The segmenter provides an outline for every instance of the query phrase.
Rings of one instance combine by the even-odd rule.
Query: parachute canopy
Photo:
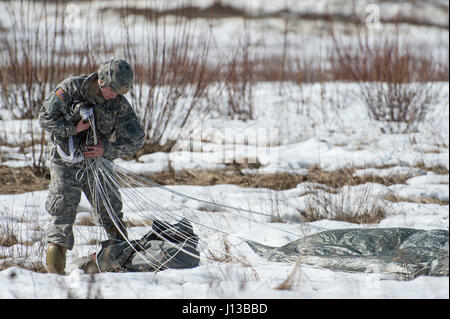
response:
[[[449,276],[449,232],[445,230],[423,230],[404,228],[390,228],[368,229],[359,228],[357,229],[341,229],[325,231],[301,238],[281,247],[271,247],[250,241],[246,241],[256,253],[269,261],[282,262],[296,262],[333,270],[375,273],[389,273],[394,275],[396,279],[409,280],[421,275],[438,276]]]

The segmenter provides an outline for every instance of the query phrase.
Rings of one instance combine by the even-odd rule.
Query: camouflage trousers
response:
[[[89,186],[92,185],[92,180],[85,174],[80,180],[76,179],[82,174],[77,174],[80,168],[79,166],[69,166],[52,163],[50,167],[50,171],[51,181],[49,187],[49,191],[45,206],[46,210],[53,218],[47,234],[47,241],[51,243],[58,244],[71,250],[74,245],[73,227],[77,212],[77,208],[81,199],[81,191],[85,194],[92,207],[96,207],[95,212],[98,216],[104,228],[114,227],[114,224],[109,215],[107,210],[101,198],[94,199]],[[123,216],[122,209],[122,202],[118,189],[106,187],[104,192],[109,201],[111,209],[121,221]]]

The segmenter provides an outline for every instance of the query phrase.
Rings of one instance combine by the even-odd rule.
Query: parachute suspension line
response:
[[[117,215],[110,200],[112,195],[121,200],[121,192],[128,198],[139,216],[147,218],[149,216],[139,212],[148,212],[153,221],[162,220],[154,212],[162,213],[164,217],[169,217],[176,220],[185,219],[203,229],[230,236],[231,234],[218,228],[203,224],[179,213],[180,209],[183,213],[185,208],[176,207],[169,201],[165,202],[166,206],[163,208],[160,203],[152,199],[144,189],[149,187],[156,188],[179,197],[228,210],[244,212],[250,215],[269,217],[276,217],[272,215],[203,200],[178,192],[145,178],[139,176],[103,158],[85,159],[84,166],[77,173],[76,178],[80,180],[86,175],[91,195],[93,208],[97,218],[104,224],[99,213],[100,206],[104,208],[114,226],[131,248],[149,265],[157,272],[177,254],[172,256],[163,263],[156,264],[145,256],[145,250],[137,240],[130,242],[123,230],[126,229],[122,221]],[[206,257],[202,257],[184,249],[184,245],[191,237],[177,230],[170,224],[163,221],[167,229],[174,230],[179,238],[183,240],[181,244],[176,244],[167,239],[160,233],[151,228],[149,233],[153,234],[158,238],[163,239],[169,245],[199,260],[211,260],[212,252],[217,252],[240,261],[240,258],[233,257],[228,251],[222,251],[209,245],[202,239],[196,238],[197,242],[204,252]],[[299,237],[300,235],[230,211],[223,212],[258,223],[270,228]],[[327,229],[321,227],[300,223],[306,227],[322,231]],[[216,222],[212,214],[206,214],[215,226]],[[234,234],[238,239],[249,240],[242,235]],[[206,249],[207,249],[211,257],[207,256]],[[186,211],[192,214],[192,209]]]
[[[176,256],[176,254],[171,257],[159,265],[159,266],[147,258],[141,251],[145,251],[144,247],[140,245],[139,241],[134,241],[135,246],[129,241],[128,237],[124,234],[123,229],[127,229],[115,212],[109,199],[111,195],[117,198],[121,198],[119,191],[122,185],[116,180],[116,175],[111,172],[111,162],[101,158],[94,159],[84,158],[83,165],[85,166],[76,173],[76,179],[81,181],[86,175],[90,192],[91,201],[96,219],[103,224],[98,208],[102,204],[114,226],[132,249],[149,265],[155,270],[155,275],[167,263]],[[177,231],[177,236],[182,238],[185,241],[179,246],[173,243],[151,228],[150,232],[158,238],[165,240],[166,243],[180,251],[193,257],[200,259],[200,257],[184,249],[184,244],[191,238]],[[87,143],[91,136],[95,146],[98,142],[95,127],[93,112],[89,115],[85,116],[92,128],[87,137]],[[174,230],[172,225],[164,223],[170,229]],[[96,257],[96,264],[99,271],[101,271]],[[135,245],[142,250],[137,250]],[[213,229],[216,232],[221,230]],[[97,246],[99,244],[97,238]],[[159,208],[160,212],[163,209]],[[135,195],[131,192],[129,193]],[[136,195],[138,201],[139,199]]]
[[[273,218],[275,217],[280,218],[279,216],[275,216],[273,215],[255,211],[231,206],[223,204],[220,204],[203,200],[178,192],[167,187],[159,184],[151,180],[137,175],[132,172],[125,169],[113,163],[111,163],[116,171],[122,172],[124,175],[131,176],[138,180],[142,180],[145,182],[149,183],[155,187],[159,188],[165,191],[181,197],[202,203],[231,210],[241,211],[246,213],[256,215]],[[299,222],[302,226],[320,231],[324,231],[328,229],[322,227],[306,224],[308,223]],[[281,229],[275,227],[275,229],[285,232],[289,233],[297,237],[302,237],[297,234]],[[241,218],[246,218],[242,216],[238,216]]]
[[[84,174],[86,174],[88,186],[91,196],[92,208],[94,220],[96,224],[101,223],[101,220],[98,211],[98,189],[93,184],[92,186],[93,179],[92,181],[92,176],[89,171],[89,170],[92,166],[98,164],[93,160],[88,158],[84,160],[84,164],[86,165],[84,169],[80,169],[81,170],[77,172],[77,176],[78,174],[82,170],[83,170],[80,180],[81,180]],[[96,247],[100,246],[99,240],[100,242],[100,240],[99,236],[96,236]],[[97,258],[95,258],[95,262],[98,269],[101,273]],[[101,235],[101,230],[100,233]]]
[[[140,177],[108,161],[103,160],[103,162],[113,166],[113,167],[117,173],[121,173],[129,178],[132,176],[134,177],[133,182],[144,187],[149,185],[139,181],[141,179],[152,185],[156,186],[161,189],[182,197],[195,200],[204,203],[210,204],[215,206],[224,207],[228,209],[232,209],[239,210],[251,213],[255,213],[258,215],[269,216],[273,216],[271,215],[251,211],[226,205],[222,205],[210,202],[197,199],[180,193],[169,189],[158,184]],[[271,225],[264,224],[266,227],[272,228],[283,232],[288,233],[297,237],[302,237],[297,234],[287,231]],[[249,239],[242,236],[238,235],[236,236],[244,240],[248,240]],[[216,229],[214,230],[224,234],[231,235],[227,233]],[[322,230],[324,228],[311,226],[311,228],[318,229]],[[239,218],[249,219],[244,216],[240,215],[239,214]],[[199,223],[200,227],[205,227],[205,226]],[[146,203],[151,202],[151,199],[146,201]],[[120,176],[122,174],[116,174],[116,176]],[[166,210],[164,215],[168,215]],[[194,223],[197,224],[195,221],[189,220]],[[236,215],[234,212],[230,214]],[[216,248],[214,251],[218,251]],[[221,253],[223,254],[223,250]]]
[[[203,242],[203,240],[198,239],[202,249],[206,253],[206,249],[208,249],[210,255],[213,252],[218,252],[228,257],[245,263],[245,261],[231,255],[230,253],[224,252],[210,246]],[[184,243],[180,246],[176,244],[169,241],[166,241],[168,245],[173,247],[182,252],[200,260],[201,261],[205,259],[205,258],[195,255],[188,251],[183,248]],[[106,195],[101,197],[106,201],[105,206],[108,206],[108,211],[114,220],[118,221],[120,224],[120,221],[115,214],[114,210],[110,208],[111,206]],[[159,267],[144,257],[140,254],[147,263],[155,269],[160,269],[173,258],[175,257],[175,255],[168,259],[163,263]],[[103,169],[101,166],[96,169],[97,172],[105,173],[108,178],[102,180],[108,183],[108,179],[110,178],[111,174],[108,169]],[[114,191],[114,186],[113,188],[112,185],[102,185],[98,179],[98,174],[95,174],[97,182],[100,186],[96,188],[101,190],[101,194],[106,187],[107,186]],[[149,231],[154,234],[161,239],[167,239],[160,234],[156,232],[152,229]],[[179,233],[176,234],[183,238],[185,242],[191,238]],[[217,229],[213,229],[214,231],[218,231],[224,234],[229,234]],[[172,225],[167,225],[169,229],[174,229]],[[132,246],[132,249],[136,251],[136,249],[128,241],[128,244]],[[112,182],[117,182],[116,178],[112,178]],[[132,203],[139,202],[139,200],[135,200],[137,201],[132,201]],[[125,187],[122,191],[130,189]],[[134,195],[134,192],[129,192],[129,193]],[[119,174],[114,176],[119,177]],[[211,260],[207,257],[206,260]],[[120,187],[116,187],[117,190]],[[119,184],[118,186],[123,186]],[[134,196],[130,196],[131,198]],[[138,246],[140,246],[138,242]]]
[[[88,121],[91,129],[88,131],[93,134],[92,135],[94,145],[97,145],[98,143],[97,131],[96,128],[94,114],[92,109],[91,107],[91,111],[88,117]]]
[[[232,235],[228,233],[220,230],[219,229],[210,227],[196,222],[191,219],[190,221],[194,224],[198,224],[201,228],[206,228],[211,229],[215,232],[221,233],[225,235],[231,236]],[[205,242],[205,246],[209,249],[209,252],[214,251],[224,254],[224,252],[211,247],[209,247]],[[237,237],[243,239],[241,240],[245,240],[249,239],[239,235],[236,235]],[[164,214],[173,217],[173,216],[167,213],[167,210],[164,210]],[[149,199],[144,201],[147,203],[152,201],[153,200]],[[182,214],[181,216],[177,214],[178,219],[184,217]],[[203,245],[203,240],[199,239],[199,243]],[[159,207],[159,211],[163,211],[163,209]],[[244,216],[238,216],[241,218],[247,218]],[[225,254],[225,255],[229,255],[229,257],[233,257],[229,254]],[[119,178],[120,174],[116,174]],[[122,188],[122,191],[124,191],[124,188]],[[139,182],[139,184],[141,184],[142,185],[143,184]],[[158,204],[155,205],[159,206]],[[144,197],[145,199],[145,194]],[[141,199],[143,198],[138,198]],[[211,215],[206,215],[209,216]]]
[[[202,248],[203,249],[208,248],[211,252],[211,250],[219,252],[223,253],[222,252],[212,247],[209,247],[205,241],[204,243],[204,239],[198,238],[198,243]],[[203,259],[198,257],[199,256],[194,255],[188,251],[186,251],[182,248],[183,244],[182,243],[181,248],[173,243],[169,241],[167,243],[172,246],[177,248],[185,253],[201,260]],[[177,232],[177,236],[181,237],[186,243],[190,238],[182,233],[179,233],[181,232],[175,230],[172,225],[167,225],[169,229],[174,230]],[[166,238],[152,229],[150,229],[150,232],[154,234],[159,238],[164,240]],[[229,234],[220,230],[216,230],[216,232],[219,232],[223,234]],[[232,256],[228,254],[227,254],[230,258]],[[156,217],[155,215],[155,219],[160,219]]]
[[[184,242],[180,247],[177,245],[169,241],[167,241],[168,244],[189,255],[196,258],[202,259],[188,251],[186,251],[183,247],[184,244],[191,238],[185,235],[178,232],[177,235],[183,238]],[[121,179],[120,175],[111,175],[108,169],[101,169],[100,167],[99,171],[104,173],[113,181],[117,182],[116,177]],[[128,195],[129,195],[131,199],[137,199],[131,201],[137,207],[143,209],[135,204],[142,201],[140,200],[143,198],[139,198],[134,192],[130,191]],[[204,244],[206,248],[207,248],[211,251],[216,251],[228,255],[228,257],[232,257],[231,254],[225,253],[214,248],[210,247],[199,238],[198,240],[200,244]],[[157,238],[166,239],[165,237],[151,229],[150,228],[150,232],[156,235]],[[229,234],[218,229],[213,228],[206,226],[206,227],[215,231],[215,232],[219,232],[224,234],[229,235]],[[129,189],[129,184],[123,181],[126,186],[122,189],[122,193]],[[174,256],[164,262],[160,267],[165,266],[163,265],[171,260]],[[172,225],[167,225],[168,229],[175,230]],[[107,185],[112,189],[118,189],[118,187],[114,187],[111,185]],[[150,212],[151,215],[155,217],[154,219],[158,219],[154,214]],[[116,184],[116,186],[123,186],[123,184]],[[176,216],[182,218],[185,216],[180,215]],[[163,208],[159,208],[161,212]],[[198,225],[205,227],[201,224]],[[146,203],[149,201],[145,201]],[[146,207],[143,208],[147,209]]]
[[[147,186],[149,185],[140,181],[138,176],[131,174],[122,173],[120,169],[117,169],[117,166],[114,166],[116,172],[115,176],[122,181],[122,186],[126,185],[125,188],[121,188],[121,192],[125,192],[130,189],[129,186],[132,186],[127,182],[120,176],[124,175],[131,180],[137,184],[133,186]],[[133,189],[133,191],[130,191],[131,197],[135,196],[136,201],[130,201],[134,204],[143,200],[141,199],[146,199],[146,196],[140,197],[136,195],[136,189]],[[211,255],[211,251],[215,251],[219,252],[223,255],[226,255],[232,258],[234,257],[230,254],[216,249],[211,249],[206,243],[205,247],[209,248],[209,252]],[[213,229],[217,232],[224,233],[222,234],[230,235],[230,234],[217,229]],[[143,201],[148,204],[148,203],[152,203],[154,202],[150,199]],[[109,161],[103,161],[107,166],[111,165]],[[286,232],[285,230],[277,228],[272,226],[272,228]],[[167,213],[167,209],[163,212],[166,216],[168,215],[173,216]],[[155,205],[159,207],[159,211],[162,211],[162,209],[156,202]],[[248,239],[241,236],[236,236],[244,240]],[[130,178],[129,174],[135,176],[135,179]],[[239,215],[240,218],[244,218],[249,219],[244,216]],[[204,229],[205,226],[201,224],[198,225]],[[289,232],[297,237],[301,237],[296,234]],[[189,220],[194,223],[197,224],[194,220]],[[266,227],[270,227],[270,225],[264,224]],[[110,172],[110,170],[105,170],[106,172]],[[200,245],[204,243],[199,241]],[[269,216],[271,215],[264,214],[263,215]],[[216,204],[214,203],[206,202],[212,204]],[[236,208],[237,211],[241,209]],[[155,215],[151,213],[152,217]],[[184,217],[179,215],[178,215],[178,217]],[[200,200],[201,202],[205,202],[205,201]],[[153,186],[156,183],[152,183]],[[231,207],[230,205],[226,207]],[[156,234],[159,238],[158,234]]]
[[[142,193],[142,197],[138,197],[135,193],[136,192],[130,192],[130,196],[131,196],[138,200],[141,199],[145,199],[145,203],[150,203],[154,205],[152,208],[153,208],[157,211],[164,211],[164,210],[158,203],[147,197],[147,195],[143,194]],[[225,235],[230,235],[230,234],[219,229],[208,226],[197,222],[193,220],[189,221],[197,225],[201,228],[205,228],[217,232],[221,233]],[[168,211],[172,213],[173,214],[167,213],[165,211],[165,215],[167,215],[175,219],[179,219],[184,217],[185,216],[176,213],[171,210]],[[141,183],[136,181],[138,186],[145,187],[145,185]],[[155,217],[155,219],[159,219],[154,214],[150,212],[151,215]],[[124,182],[125,182],[122,178],[118,177]],[[172,207],[176,208],[175,206]]]
[[[138,251],[125,235],[122,230],[123,228],[120,227],[119,222],[120,222],[111,206],[110,202],[100,179],[98,175],[99,170],[97,165],[96,169],[93,169],[92,171],[94,179],[94,186],[99,192],[101,201],[111,220],[116,228],[130,247],[146,262],[152,267],[155,268],[158,266],[152,262],[152,261],[148,259],[139,251]],[[98,215],[98,211],[97,212]]]
[[[96,181],[98,185],[97,189],[100,189],[100,192],[103,203],[107,209],[107,211],[111,219],[116,222],[115,226],[118,227],[117,224],[121,224],[120,220],[117,216],[112,208],[110,203],[108,199],[108,195],[103,194],[105,189],[110,189],[114,191],[116,196],[120,196],[116,191],[117,187],[113,187],[108,180],[111,176],[111,175],[107,178],[100,179],[97,172],[104,173],[108,174],[108,170],[100,167],[94,173]],[[180,246],[173,243],[169,241],[166,241],[168,245],[173,247],[182,252],[200,260],[203,260],[200,257],[188,251],[183,248],[183,244],[187,242],[190,238],[179,233],[176,234],[184,239],[184,243]],[[135,251],[153,268],[157,270],[161,269],[167,263],[171,260],[174,256],[167,260],[159,266],[156,265],[151,261],[146,258],[136,250],[134,246],[127,240],[128,245]],[[156,232],[152,229],[150,229],[151,233],[155,234],[158,238],[163,239],[167,239],[160,234]],[[135,241],[136,245],[143,250],[145,249],[138,244],[140,243]],[[167,225],[169,229],[174,230],[173,226]],[[117,182],[113,176],[111,180]],[[208,247],[210,249],[214,248]],[[124,236],[122,232],[122,236]],[[121,229],[118,230],[121,231]]]
[[[145,203],[151,203],[154,205],[152,208],[158,211],[163,211],[163,208],[159,206],[155,201],[154,203],[151,199],[147,199],[144,194],[144,196],[140,197],[135,194],[135,192],[128,192],[127,193],[126,188],[121,191],[125,193],[130,197],[136,200],[131,202],[137,207],[147,209],[147,207],[142,207],[137,205],[137,203],[141,201],[142,199],[146,199]],[[201,227],[210,229],[216,232],[219,232],[224,234],[229,235],[229,234],[218,229],[203,225],[194,221],[190,221],[193,223],[197,224]],[[165,213],[165,215],[167,215],[172,218],[177,219],[174,217],[178,217],[178,219],[185,217],[182,215],[177,214],[173,215],[169,213]],[[149,210],[150,215],[151,215],[155,220],[160,219],[150,211]],[[142,217],[146,217],[148,216],[144,216]]]

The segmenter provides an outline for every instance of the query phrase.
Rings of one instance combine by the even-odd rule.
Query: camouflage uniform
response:
[[[76,134],[75,124],[81,119],[78,107],[88,105],[93,108],[97,136],[102,141],[104,149],[103,157],[111,159],[119,157],[132,156],[142,147],[144,139],[144,133],[135,114],[126,98],[122,95],[127,88],[112,86],[120,81],[114,82],[121,73],[115,71],[120,67],[123,60],[113,60],[102,65],[97,72],[87,76],[80,76],[67,79],[60,83],[44,102],[39,114],[40,126],[51,135],[49,146],[51,164],[50,168],[51,180],[48,197],[46,203],[46,209],[53,217],[53,222],[48,233],[48,241],[72,250],[74,243],[72,228],[75,220],[77,208],[81,198],[82,190],[93,206],[88,178],[85,174],[79,181],[77,174],[82,167],[83,161],[68,163],[60,154],[61,150],[66,154],[70,153],[69,142],[73,142],[74,148],[80,153],[83,145],[90,144],[88,130]],[[95,83],[99,78],[118,93],[116,98],[109,100],[104,99],[99,88]],[[108,194],[112,207],[119,218],[122,219],[122,202],[120,197],[113,194],[118,190],[110,189]],[[114,226],[104,206],[100,204],[97,208],[102,224],[107,229]]]

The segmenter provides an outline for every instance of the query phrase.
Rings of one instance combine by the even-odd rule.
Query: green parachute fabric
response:
[[[152,225],[152,231],[148,233],[140,239],[131,241],[130,244],[125,241],[117,240],[109,240],[102,242],[102,248],[96,257],[90,256],[75,260],[73,264],[87,273],[110,272],[144,272],[159,271],[171,268],[179,269],[184,268],[192,268],[199,265],[199,252],[197,251],[198,237],[193,231],[191,223],[187,219],[183,218],[180,222],[172,225],[168,223],[157,221]]]
[[[325,231],[301,238],[281,247],[271,247],[247,240],[250,247],[259,255],[269,261],[282,262],[294,262],[339,271],[363,272],[372,273],[386,273],[393,274],[395,279],[402,280],[409,280],[421,275],[438,276],[449,276],[449,232],[445,230],[423,230],[404,228],[389,228],[369,229],[360,228],[356,229],[341,229]]]

